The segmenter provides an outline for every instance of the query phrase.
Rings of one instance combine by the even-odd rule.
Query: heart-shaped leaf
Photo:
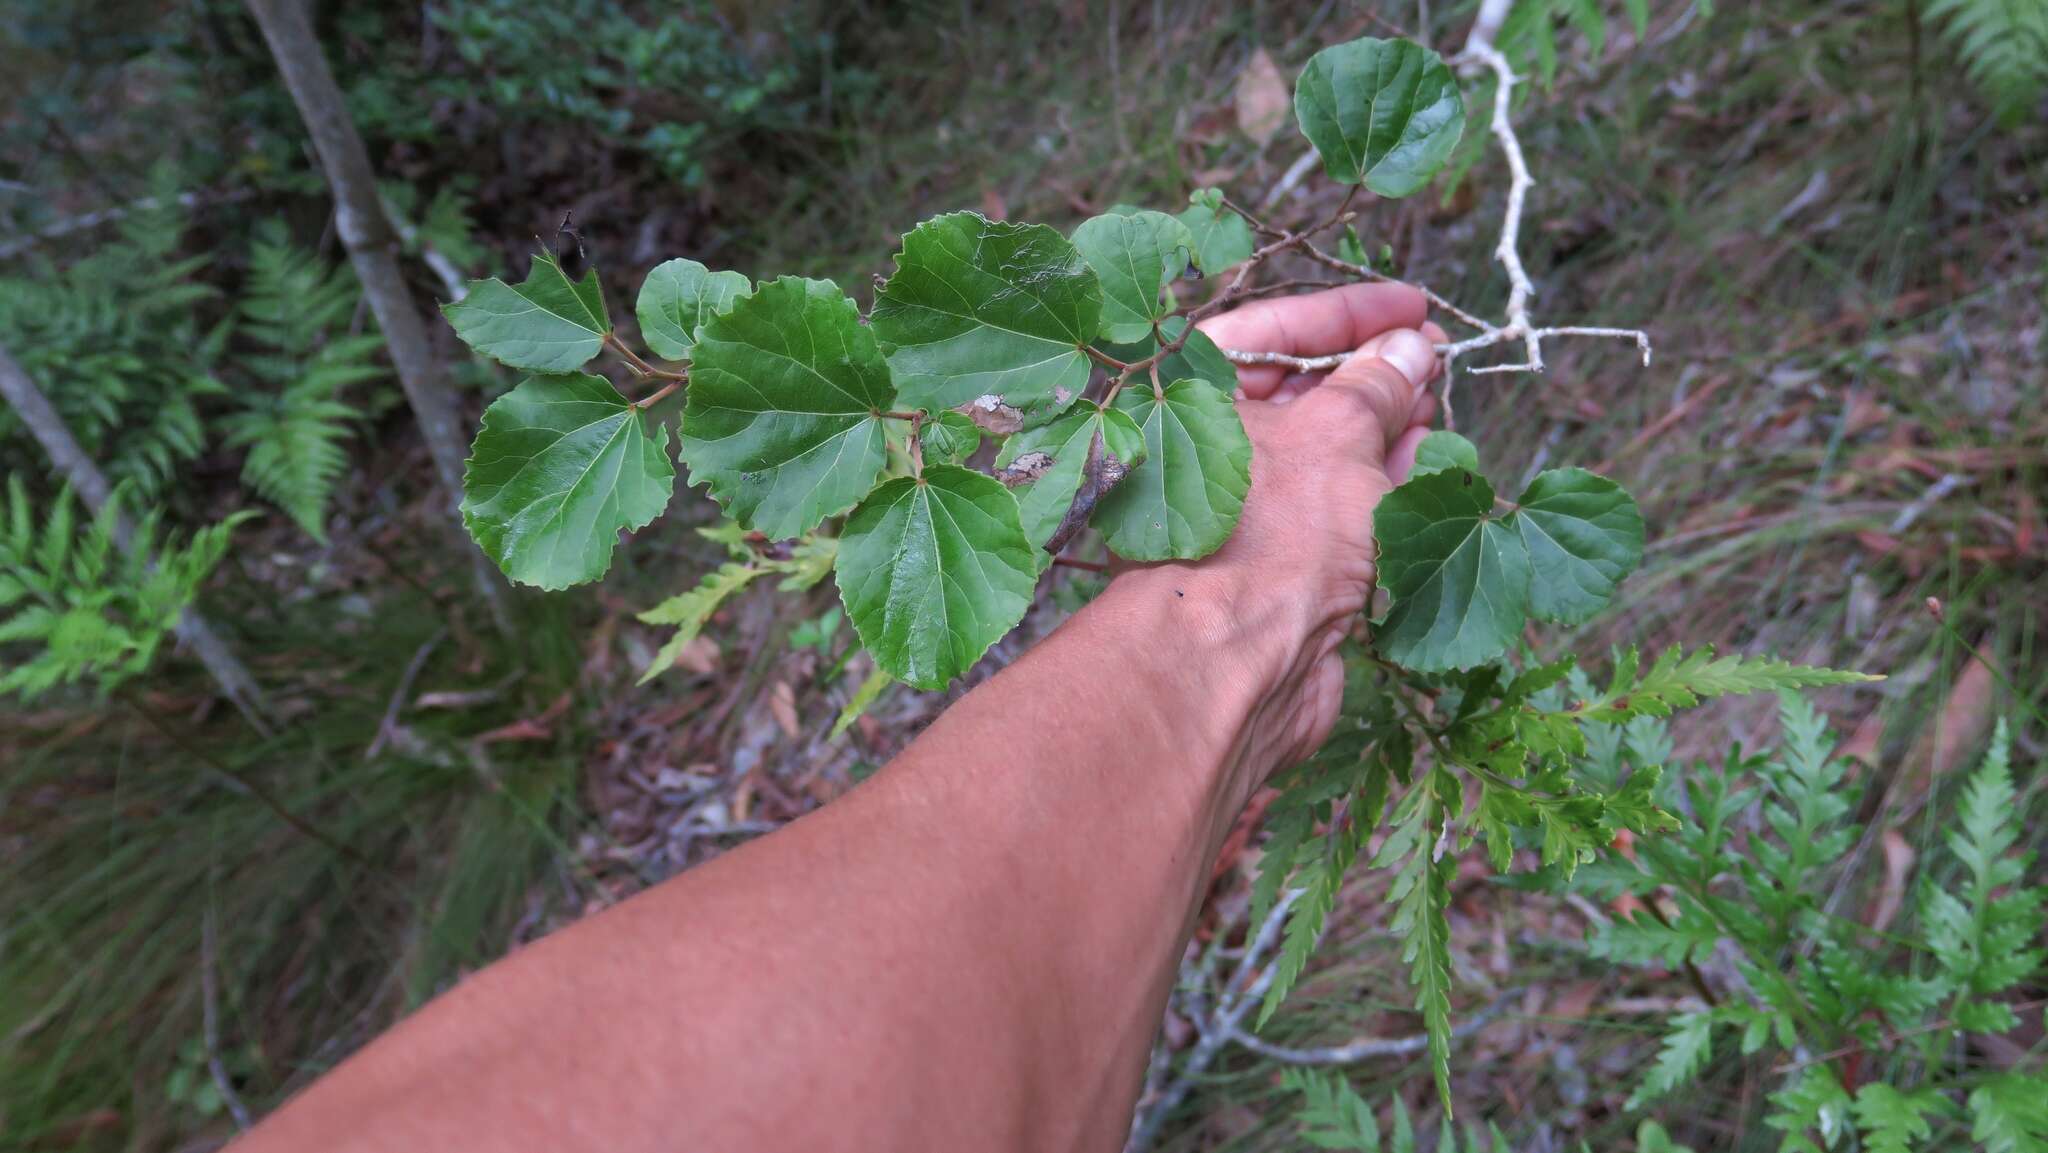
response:
[[[1460,469],[1476,473],[1479,469],[1477,449],[1471,442],[1457,433],[1446,430],[1434,430],[1427,434],[1418,445],[1414,464],[1409,476],[1418,476],[1451,469]]]
[[[443,313],[459,336],[474,350],[511,367],[554,373],[573,371],[597,355],[611,326],[595,268],[579,282],[572,282],[549,253],[534,254],[527,280],[514,286],[496,278],[471,282],[468,294],[460,301],[443,305]]]
[[[961,463],[978,449],[983,438],[982,430],[968,415],[947,410],[933,415],[923,423],[920,431],[921,453],[926,464],[950,464]]]
[[[934,410],[955,407],[990,394],[1022,410],[1047,416],[1077,398],[1088,382],[1091,367],[1083,347],[1095,338],[1103,302],[1096,277],[1067,238],[1045,226],[990,221],[973,212],[957,212],[929,219],[905,236],[894,275],[881,287],[871,319],[874,333],[886,349],[903,405]]]
[[[1235,527],[1250,486],[1251,445],[1230,396],[1206,380],[1181,379],[1168,386],[1160,398],[1146,384],[1133,384],[1118,395],[1114,406],[1141,425],[1146,458],[1098,505],[1093,523],[1104,532],[1113,552],[1132,560],[1194,559],[1209,554],[1225,541]]]
[[[1519,497],[1519,511],[1511,517],[1527,552],[1531,571],[1530,610],[1538,618],[1565,624],[1582,623],[1606,606],[1617,586],[1641,561],[1645,525],[1635,502],[1617,483],[1578,467],[1539,472]]]
[[[712,271],[697,261],[674,258],[654,267],[643,282],[635,307],[643,338],[656,355],[673,361],[689,358],[698,326],[712,315],[725,310],[735,298],[753,289],[745,275],[734,271]]]
[[[657,425],[649,436],[646,418],[605,379],[586,374],[532,376],[488,406],[467,463],[462,511],[470,533],[512,580],[552,590],[597,579],[608,569],[619,531],[642,528],[666,507],[673,489],[674,467],[667,453],[667,428]]]
[[[1383,656],[1412,670],[1433,671],[1474,667],[1499,657],[1519,634],[1526,620],[1530,574],[1529,557],[1515,528],[1491,517],[1495,494],[1484,478],[1462,468],[1412,477],[1383,498],[1373,514],[1380,585],[1391,597],[1391,608],[1375,629],[1375,644]]]
[[[956,465],[927,466],[921,477],[901,477],[881,485],[846,519],[835,566],[841,599],[861,641],[884,671],[920,689],[938,690],[974,664],[989,647],[1019,623],[1031,600],[1037,568],[1021,526],[1016,498],[995,479]]]
[[[1303,133],[1316,148],[1331,179],[1344,183],[1360,184],[1381,197],[1405,197],[1425,187],[1451,156],[1463,131],[1465,112],[1455,79],[1438,54],[1410,41],[1361,38],[1317,52],[1303,71],[1295,88],[1295,110]]]
[[[853,302],[831,282],[784,276],[735,301],[727,312],[711,315],[698,329],[679,448],[693,483],[707,483],[712,496],[743,526],[777,539],[797,536],[857,503],[873,486],[887,459],[880,412],[894,407],[890,370]]]
[[[1116,409],[1105,410],[1084,403],[1047,425],[1021,433],[1006,441],[996,464],[1006,468],[1036,455],[1046,459],[1035,468],[1036,478],[1016,487],[1025,535],[1041,556],[1040,569],[1051,562],[1044,548],[1071,514],[1084,524],[1094,508],[1145,457],[1144,433],[1127,412]],[[1086,507],[1077,507],[1076,498],[1086,487]],[[1095,455],[1091,477],[1091,450]]]
[[[1247,259],[1254,250],[1253,234],[1247,222],[1223,205],[1224,196],[1220,190],[1208,187],[1190,195],[1190,207],[1179,214],[1178,218],[1194,237],[1196,250],[1195,265],[1205,274],[1214,275]]]
[[[1103,339],[1124,342],[1137,341],[1150,335],[1154,323],[1172,308],[1162,295],[1162,288],[1181,274],[1195,250],[1195,237],[1178,219],[1155,211],[1138,210],[1097,216],[1083,222],[1073,233],[1073,243],[1098,279],[1102,296],[1100,334]]]

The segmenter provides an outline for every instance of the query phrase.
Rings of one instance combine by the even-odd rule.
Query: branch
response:
[[[208,1071],[221,1100],[238,1130],[245,1131],[253,1126],[252,1115],[237,1093],[220,1054],[219,1046],[216,913],[210,901],[203,917],[201,958],[202,1016],[203,1043]]]
[[[1418,286],[1434,307],[1477,331],[1475,336],[1435,346],[1445,361],[1444,406],[1447,426],[1451,424],[1451,391],[1457,359],[1468,354],[1510,342],[1520,342],[1525,353],[1519,362],[1468,369],[1472,375],[1545,370],[1542,342],[1553,337],[1595,337],[1634,341],[1645,367],[1651,363],[1653,350],[1649,336],[1641,330],[1583,325],[1541,326],[1532,317],[1528,306],[1536,291],[1519,254],[1520,231],[1529,191],[1535,184],[1512,120],[1512,97],[1518,78],[1494,41],[1506,17],[1511,0],[1484,0],[1462,51],[1452,61],[1463,73],[1491,72],[1495,81],[1490,129],[1508,164],[1510,181],[1499,234],[1493,253],[1507,275],[1510,289],[1502,323],[1494,324],[1459,307],[1426,287]],[[1252,254],[1230,289],[1190,315],[1190,321],[1252,292],[1241,287],[1245,277],[1264,260],[1279,251],[1292,250],[1314,262],[1357,280],[1390,281],[1398,279],[1365,265],[1341,260],[1307,242],[1308,233],[1281,233],[1236,204],[1225,203],[1261,234],[1280,237]],[[1285,367],[1302,372],[1328,371],[1352,357],[1351,351],[1316,357],[1298,357],[1277,353],[1225,349],[1223,354],[1235,364]],[[1278,198],[1268,196],[1267,207]]]
[[[1242,1019],[1261,999],[1274,978],[1274,966],[1260,964],[1278,940],[1288,912],[1301,893],[1299,889],[1286,892],[1247,942],[1242,957],[1231,979],[1225,984],[1207,1021],[1197,1020],[1198,1039],[1174,1079],[1163,1088],[1148,1107],[1141,1104],[1123,1153],[1144,1153],[1152,1147],[1167,1116],[1175,1110],[1218,1055],[1239,1031]],[[1183,965],[1183,983],[1201,984],[1214,959],[1213,951],[1197,972],[1190,974]]]
[[[1323,1066],[1352,1064],[1378,1057],[1410,1055],[1425,1050],[1430,1040],[1426,1033],[1397,1038],[1373,1038],[1361,1039],[1344,1045],[1318,1048],[1292,1048],[1273,1044],[1241,1031],[1234,1031],[1230,1039],[1239,1045],[1263,1057],[1286,1064]],[[1453,1029],[1452,1037],[1462,1039],[1478,1031],[1499,1015],[1505,1006],[1504,1000],[1497,1002],[1467,1016]]]

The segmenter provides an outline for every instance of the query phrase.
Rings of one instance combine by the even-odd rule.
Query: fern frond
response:
[[[1860,1087],[1854,1100],[1853,1109],[1866,1153],[1914,1153],[1933,1133],[1928,1117],[1947,1115],[1950,1103],[1935,1088],[1922,1086],[1908,1094],[1882,1082],[1873,1082]]]
[[[1852,1101],[1831,1069],[1824,1062],[1805,1066],[1791,1077],[1786,1086],[1770,1094],[1769,1100],[1779,1110],[1765,1118],[1766,1125],[1787,1134],[1781,1149],[1812,1153],[1820,1153],[1837,1145],[1841,1136],[1851,1128]],[[1822,1140],[1817,1146],[1808,1135],[1816,1131]]]
[[[1448,919],[1449,886],[1457,865],[1454,854],[1438,855],[1438,843],[1449,817],[1463,808],[1457,778],[1439,767],[1410,792],[1374,862],[1377,867],[1399,866],[1387,897],[1394,909],[1388,928],[1404,938],[1402,959],[1411,966],[1410,981],[1428,1038],[1429,1064],[1448,1118],[1452,1110],[1449,1077],[1451,959]]]
[[[260,225],[251,249],[249,273],[238,309],[240,338],[252,348],[240,363],[271,387],[246,396],[243,410],[222,420],[227,446],[246,450],[242,479],[254,492],[281,508],[311,536],[324,542],[327,506],[338,481],[347,472],[346,440],[357,411],[338,399],[346,388],[384,375],[372,360],[383,344],[379,336],[346,333],[359,295],[353,274],[295,246],[280,221]]]
[[[1992,1077],[1970,1093],[1968,1104],[1972,1118],[1972,1138],[1981,1144],[1987,1153],[2048,1153],[2048,1084],[2039,1072],[2011,1069]]]
[[[1301,1094],[1305,1101],[1296,1115],[1302,1140],[1317,1148],[1355,1151],[1359,1153],[1380,1153],[1382,1147],[1380,1130],[1372,1108],[1349,1084],[1342,1075],[1333,1071],[1296,1068],[1289,1068],[1282,1072],[1282,1088]]]
[[[2024,117],[2048,90],[2048,0],[1933,0],[1926,10],[1929,18],[1943,24],[1944,32],[1962,58],[1966,70],[2002,119],[2014,124]]]
[[[1692,1081],[1711,1056],[1712,1028],[1716,1022],[1711,1010],[1679,1014],[1672,1019],[1672,1027],[1662,1040],[1657,1058],[1627,1102],[1627,1108],[1634,1110]]]
[[[1792,664],[1773,657],[1715,656],[1711,647],[1702,647],[1687,655],[1674,645],[1663,652],[1647,670],[1640,669],[1638,653],[1631,647],[1620,652],[1611,684],[1598,698],[1581,703],[1573,712],[1589,720],[1618,724],[1640,715],[1668,718],[1676,709],[1694,707],[1703,700],[1721,696],[1877,681],[1883,677],[1855,672]]]

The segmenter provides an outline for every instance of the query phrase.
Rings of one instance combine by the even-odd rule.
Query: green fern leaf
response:
[[[1851,1129],[1852,1101],[1829,1067],[1823,1063],[1807,1065],[1791,1078],[1786,1086],[1772,1093],[1769,1100],[1779,1111],[1765,1117],[1766,1124],[1786,1134],[1781,1150],[1802,1153],[1821,1153],[1836,1146],[1842,1135]],[[1815,1145],[1809,1134],[1819,1133],[1820,1143]]]
[[[1963,59],[1967,72],[2007,123],[2018,124],[2048,89],[2048,0],[1935,0],[1926,7],[1928,19],[1942,23],[1946,35]]]
[[[1648,670],[1639,670],[1639,658],[1633,647],[1621,652],[1610,687],[1597,698],[1581,703],[1573,712],[1589,720],[1616,724],[1641,715],[1668,717],[1675,709],[1694,707],[1702,700],[1727,695],[1877,681],[1883,677],[1848,671],[1796,665],[1772,657],[1748,658],[1737,655],[1715,658],[1711,647],[1702,647],[1687,655],[1675,644],[1660,655]]]
[[[1627,1109],[1636,1109],[1692,1081],[1711,1055],[1711,1031],[1717,1020],[1711,1011],[1683,1013],[1672,1019],[1672,1027],[1662,1041],[1657,1058],[1627,1102]]]
[[[1854,1098],[1853,1111],[1862,1136],[1865,1153],[1911,1153],[1933,1134],[1929,1117],[1948,1113],[1949,1103],[1935,1088],[1924,1086],[1908,1093],[1881,1082],[1872,1082],[1861,1087]]]
[[[1411,965],[1410,980],[1427,1035],[1430,1068],[1448,1117],[1452,1109],[1449,1083],[1450,1003],[1449,885],[1457,867],[1454,855],[1438,853],[1448,815],[1462,809],[1458,779],[1443,769],[1436,769],[1405,798],[1391,832],[1373,863],[1380,867],[1399,865],[1387,897],[1394,909],[1388,928],[1404,939],[1402,959]]]
[[[1996,1075],[1973,1090],[1967,1100],[1972,1120],[1972,1138],[1983,1145],[1985,1153],[2048,1153],[2048,1078],[2039,1073],[2014,1069]]]
[[[1301,1139],[1316,1148],[1354,1151],[1358,1153],[1379,1153],[1382,1148],[1379,1126],[1371,1106],[1352,1089],[1342,1075],[1332,1071],[1291,1068],[1282,1072],[1282,1087],[1304,1096],[1303,1106],[1296,1114]]]

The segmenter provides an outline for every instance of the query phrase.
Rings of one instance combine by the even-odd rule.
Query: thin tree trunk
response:
[[[54,467],[96,514],[109,500],[112,488],[98,467],[83,451],[66,424],[28,374],[4,347],[0,347],[0,392],[44,450]],[[270,735],[268,703],[247,670],[196,610],[187,608],[175,626],[175,633],[211,674],[229,700],[262,735]],[[118,519],[114,529],[116,542],[125,552],[133,550],[132,527],[125,516]]]
[[[404,281],[397,257],[399,242],[382,207],[373,167],[309,23],[302,0],[247,0],[311,136],[334,198],[337,230],[382,331],[397,374],[434,461],[437,476],[452,504],[460,498],[467,440],[453,395],[444,384],[414,299]],[[478,583],[501,630],[512,633],[511,593],[500,575],[464,533],[464,543],[477,574]]]

